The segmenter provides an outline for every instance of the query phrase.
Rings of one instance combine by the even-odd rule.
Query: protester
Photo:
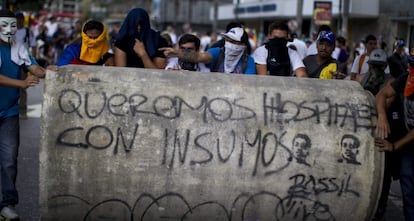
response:
[[[207,66],[203,63],[196,63],[183,61],[183,60],[179,58],[174,57],[168,59],[168,64],[167,64],[165,69],[168,70],[187,70],[191,71],[210,72],[210,69],[206,67]],[[200,39],[196,36],[191,34],[184,34],[179,38],[178,45],[179,49],[183,52],[200,52],[201,43]]]
[[[60,66],[70,64],[96,65],[113,66],[114,64],[113,58],[113,54],[109,52],[110,47],[110,43],[108,39],[107,30],[106,26],[102,23],[98,21],[94,20],[90,20],[84,24],[81,34],[81,42],[72,44],[67,46],[64,50],[61,56],[57,62],[57,66]]]
[[[396,76],[408,73],[408,56],[405,52],[405,41],[402,39],[398,39],[395,43],[395,50],[393,54],[388,58],[388,62],[389,66],[390,74]]]
[[[366,36],[365,41],[364,39],[366,51],[363,53],[359,55],[354,59],[351,69],[350,78],[351,80],[355,80],[359,82],[363,79],[363,74],[368,72],[369,66],[367,62],[368,62],[370,53],[375,49],[377,44],[377,40],[375,36],[370,34],[371,35]]]
[[[336,59],[338,62],[339,68],[338,66],[338,71],[339,71],[345,75],[349,75],[348,74],[349,54],[347,50],[346,41],[346,40],[344,37],[340,36],[336,38],[336,48],[340,49],[339,50],[338,56]]]
[[[211,48],[206,52],[198,52],[183,51],[172,48],[161,48],[161,49],[167,57],[177,57],[184,61],[195,63],[202,63],[209,64],[211,72],[231,73],[242,74],[256,74],[256,70],[253,58],[246,53],[246,47],[248,43],[248,34],[241,28],[237,27],[231,29],[223,35],[225,42],[224,48]]]
[[[166,59],[162,51],[157,50],[163,47],[168,47],[168,44],[165,39],[161,37],[160,33],[151,29],[148,13],[143,8],[133,8],[128,14],[123,22],[118,34],[115,44],[114,52],[115,66],[128,67],[155,68],[164,69],[166,64]]]
[[[287,47],[288,39],[288,34],[289,30],[287,25],[284,23],[274,22],[269,27],[269,41],[264,45],[256,49],[253,55],[256,65],[258,75],[286,76],[290,76],[305,77],[307,76],[302,60],[294,47]]]
[[[335,35],[330,31],[322,31],[319,35],[317,41],[317,49],[318,53],[313,55],[309,55],[302,61],[305,65],[308,76],[312,78],[329,79],[342,79],[345,77],[342,73],[338,72],[338,66],[337,62],[331,55],[335,47]]]
[[[402,194],[405,220],[410,221],[414,220],[414,147],[414,94],[414,51],[409,58],[409,73],[401,75],[394,81],[379,92],[376,97],[376,104],[378,115],[375,144],[379,151],[387,151],[392,152],[397,151],[401,151],[400,170],[400,182]],[[405,127],[408,131],[402,138],[392,141],[387,140],[390,133],[394,133],[390,128],[389,120],[387,116],[387,110],[388,108],[387,101],[396,97],[402,97],[403,102],[401,103],[403,110]]]
[[[17,44],[23,45],[29,50],[34,58],[36,58],[37,48],[37,43],[35,38],[32,32],[29,28],[24,25],[25,16],[22,12],[18,12],[17,14],[16,12],[17,30],[15,36],[15,40]],[[27,93],[26,89],[20,89],[19,110],[20,119],[27,119]],[[27,69],[23,69],[21,74],[21,78],[24,79],[26,78],[28,74],[28,70]]]
[[[385,70],[387,66],[387,56],[384,50],[380,49],[376,49],[371,52],[371,53],[368,60],[369,68],[368,72],[364,75],[364,77],[361,83],[364,89],[369,91],[374,95],[376,95],[385,81]]]
[[[9,220],[14,220],[20,218],[14,207],[19,202],[18,197],[18,193],[16,188],[17,166],[17,161],[19,145],[19,106],[18,102],[20,94],[18,88],[27,88],[38,84],[40,78],[45,77],[45,69],[36,64],[35,60],[28,52],[25,46],[15,42],[14,37],[17,30],[15,14],[7,10],[0,10],[0,23],[2,24],[0,30],[0,159],[2,199],[0,205],[0,215]],[[25,66],[29,70],[31,74],[24,79],[20,79],[21,70],[21,66]]]
[[[226,34],[231,29],[236,27],[243,28],[244,28],[243,25],[237,22],[231,22],[227,24],[225,30]],[[211,44],[210,48],[223,48],[225,44],[225,38],[221,38],[221,39]],[[249,44],[246,45],[246,52],[249,56],[250,55],[252,51],[251,46],[249,41]]]

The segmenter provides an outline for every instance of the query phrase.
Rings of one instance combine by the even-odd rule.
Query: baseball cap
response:
[[[318,42],[322,40],[327,40],[329,41],[331,45],[335,45],[335,36],[333,32],[329,31],[321,31],[319,34],[318,38],[317,39]]]
[[[227,37],[235,41],[241,42],[243,34],[244,34],[244,32],[243,28],[237,27],[233,27],[235,28],[231,28],[227,33],[223,34],[223,36]]]
[[[405,41],[401,39],[399,39],[395,42],[395,46],[398,47],[404,47],[405,45]]]
[[[387,62],[387,56],[384,50],[382,49],[374,49],[370,54],[368,62],[370,64],[386,64]]]

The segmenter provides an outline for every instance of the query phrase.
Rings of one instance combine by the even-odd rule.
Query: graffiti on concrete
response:
[[[359,154],[360,142],[358,138],[352,134],[344,134],[341,140],[341,157],[343,157],[337,161],[340,162],[345,162],[349,164],[354,164],[358,165],[362,164],[357,160],[357,158]]]
[[[129,94],[104,92],[95,93],[69,89],[60,90],[57,102],[60,113],[69,123],[60,128],[54,141],[58,148],[81,151],[109,151],[110,155],[115,157],[135,154],[134,163],[140,162],[142,155],[136,153],[149,149],[161,154],[154,154],[151,160],[157,168],[169,175],[176,171],[192,170],[196,168],[221,167],[234,171],[248,171],[249,178],[262,179],[272,177],[277,182],[291,183],[282,192],[274,192],[262,187],[254,189],[250,192],[236,192],[232,204],[211,198],[207,200],[201,198],[197,201],[186,193],[165,188],[164,194],[138,190],[140,194],[134,203],[115,197],[91,203],[86,196],[65,193],[52,195],[48,200],[48,208],[52,211],[73,206],[81,208],[77,220],[92,220],[97,216],[111,220],[194,220],[205,215],[205,211],[214,211],[209,220],[258,220],[263,213],[256,213],[257,205],[266,204],[265,209],[272,208],[264,213],[273,216],[273,220],[336,220],[329,202],[319,197],[323,195],[332,195],[337,198],[360,198],[361,194],[351,173],[345,173],[340,176],[323,176],[311,174],[311,170],[318,162],[318,158],[323,157],[321,150],[325,144],[312,139],[315,133],[308,128],[292,127],[292,125],[309,123],[326,128],[343,128],[344,134],[338,134],[336,155],[327,159],[340,166],[361,167],[363,163],[361,155],[359,132],[372,134],[374,127],[372,119],[375,115],[374,107],[362,104],[354,104],[350,102],[336,103],[328,97],[322,97],[312,100],[292,100],[284,98],[282,94],[265,92],[260,95],[262,99],[259,106],[251,106],[246,97],[202,96],[191,100],[175,95],[163,95],[153,96],[146,94],[133,92]],[[288,180],[278,180],[278,175],[291,166],[300,168],[293,174],[288,174]],[[191,123],[179,124],[189,119]]]

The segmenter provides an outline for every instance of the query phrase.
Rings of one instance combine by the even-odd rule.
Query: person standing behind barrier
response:
[[[399,179],[401,155],[399,150],[393,152],[385,151],[384,172],[382,189],[376,212],[372,221],[379,221],[384,220],[383,218],[385,214],[392,180],[396,180]],[[395,96],[387,102],[387,109],[386,113],[388,121],[389,121],[390,133],[386,139],[390,142],[393,143],[402,138],[407,132],[404,121],[403,117],[404,113],[403,106],[403,102],[400,96]],[[397,78],[402,75],[408,73],[391,72],[391,77],[387,80],[386,85],[390,84]],[[373,51],[371,54],[375,53]]]
[[[361,84],[364,89],[369,91],[375,96],[378,92],[385,81],[385,70],[387,66],[387,56],[385,51],[381,49],[375,49],[370,54],[368,62],[369,68],[368,72],[364,74],[364,78],[362,79]]]
[[[408,72],[408,57],[406,53],[405,52],[405,41],[402,39],[398,39],[395,43],[395,52],[388,58],[388,62],[390,73],[391,75],[396,76],[409,73]]]
[[[339,65],[338,70],[340,72],[344,74],[344,75],[348,75],[348,67],[347,67],[349,63],[349,54],[347,50],[346,44],[346,40],[344,37],[340,36],[336,38],[336,46],[339,50],[338,58],[335,60],[337,60]]]
[[[294,75],[298,77],[306,77],[307,75],[302,60],[294,47],[287,47],[288,40],[288,36],[289,28],[285,23],[280,23],[276,22],[269,25],[269,41],[264,45],[256,49],[253,55],[256,65],[258,75],[286,76],[290,76]]]
[[[148,13],[143,8],[133,8],[128,14],[123,22],[118,34],[115,44],[114,51],[115,66],[128,67],[153,68],[164,69],[166,64],[166,59],[163,53],[157,49],[164,47],[168,47],[168,44],[165,39],[161,37],[160,33],[151,29]]]
[[[256,70],[253,58],[246,54],[246,46],[248,44],[248,34],[241,28],[237,27],[231,29],[223,35],[225,42],[224,48],[211,48],[206,52],[198,52],[183,51],[172,48],[161,48],[160,50],[168,57],[177,57],[184,61],[195,63],[201,63],[210,64],[210,72],[230,73],[241,74],[256,74]]]
[[[320,32],[325,31],[332,31],[331,27],[328,25],[320,25],[317,32],[313,32],[312,35],[314,40],[313,41],[309,47],[308,47],[307,51],[306,56],[313,55],[314,55],[318,53],[317,48],[317,39],[320,33]]]
[[[204,63],[196,63],[183,61],[182,59],[175,57],[168,59],[168,64],[167,64],[165,69],[168,70],[187,70],[191,71],[210,72],[210,69],[206,67]],[[192,34],[183,34],[179,39],[178,43],[178,47],[181,52],[194,52],[198,53],[200,50],[201,43],[199,38],[196,36]]]
[[[400,76],[394,81],[379,92],[376,97],[376,105],[378,114],[375,144],[379,151],[386,151],[390,152],[399,151],[401,152],[400,168],[400,183],[402,192],[404,216],[406,221],[414,221],[414,147],[413,149],[414,141],[414,50],[412,50],[409,59],[409,73]],[[387,140],[390,133],[393,134],[390,127],[387,112],[388,107],[387,103],[389,99],[395,98],[396,97],[402,97],[402,105],[404,116],[404,124],[408,132],[401,138],[391,141]]]
[[[307,47],[305,42],[304,41],[299,39],[296,33],[292,33],[290,34],[292,41],[287,43],[288,45],[288,46],[293,44],[296,49],[296,51],[299,55],[301,60],[303,60],[306,55],[307,51]]]
[[[16,12],[17,30],[15,36],[15,41],[19,44],[25,46],[31,53],[34,58],[36,58],[37,46],[36,40],[31,30],[27,27],[25,27],[24,22],[25,18],[23,13],[22,12],[18,12],[17,14]],[[20,95],[19,106],[20,110],[19,111],[21,120],[22,119],[27,119],[27,93],[26,89],[20,89]],[[21,79],[25,79],[26,78],[28,74],[28,70],[24,68],[22,71]]]
[[[367,62],[368,62],[370,53],[375,49],[376,49],[377,41],[376,37],[373,35],[367,35],[365,39],[365,44],[366,52],[359,55],[354,59],[351,69],[350,78],[351,80],[355,80],[359,82],[363,79],[363,74],[368,72],[369,66]]]
[[[36,64],[35,60],[28,52],[26,47],[13,41],[17,28],[15,14],[7,10],[0,10],[0,106],[0,162],[2,198],[0,204],[0,215],[9,220],[14,220],[20,218],[13,207],[18,203],[18,193],[16,187],[17,168],[17,163],[19,144],[19,106],[18,102],[20,94],[19,88],[27,88],[38,84],[40,78],[45,77],[45,69]],[[21,80],[20,76],[22,66],[25,66],[32,74]]]
[[[221,38],[221,39],[211,44],[212,45],[208,48],[223,48],[225,44],[225,38]],[[236,27],[243,28],[244,28],[243,25],[237,22],[231,22],[227,24],[225,31],[227,33],[231,29]],[[246,45],[246,52],[249,56],[251,53],[252,52],[250,43]]]
[[[68,45],[64,50],[61,56],[57,62],[57,66],[60,66],[70,64],[93,65],[114,66],[113,54],[109,53],[110,47],[110,43],[108,39],[107,31],[106,26],[102,23],[98,21],[94,20],[90,20],[84,24],[81,34],[81,42]]]
[[[330,31],[321,31],[317,39],[317,49],[318,53],[315,55],[309,55],[302,61],[305,65],[308,76],[312,78],[329,79],[342,79],[345,77],[342,73],[338,72],[338,66],[337,62],[331,55],[335,47],[335,35]]]

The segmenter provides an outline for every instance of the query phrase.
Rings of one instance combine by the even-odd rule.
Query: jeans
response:
[[[414,221],[414,151],[412,150],[407,150],[402,153],[401,160],[400,182],[401,186],[403,201],[404,216],[406,221]],[[413,146],[410,146],[406,148],[414,148]]]
[[[1,183],[2,199],[0,205],[0,209],[8,205],[16,205],[18,202],[18,195],[16,187],[17,167],[17,162],[19,143],[19,116],[9,117],[11,118],[0,119],[0,161],[1,179]]]

